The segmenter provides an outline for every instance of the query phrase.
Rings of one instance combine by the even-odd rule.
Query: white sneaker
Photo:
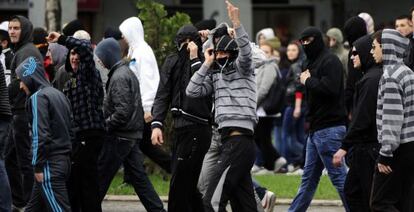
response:
[[[279,158],[275,161],[274,172],[278,172],[280,169],[281,168],[285,165],[286,165],[287,161],[284,157],[281,157]]]
[[[265,175],[270,175],[274,174],[274,172],[265,168],[262,167],[260,170],[252,174],[256,176]]]
[[[273,212],[275,205],[276,199],[276,195],[272,192],[267,190],[265,194],[265,195],[261,201],[263,208],[265,212]]]
[[[299,176],[303,175],[303,169],[300,168],[292,172],[288,172],[287,175],[301,175]]]
[[[261,170],[262,169],[264,168],[262,167],[260,167],[254,164],[251,170],[252,175],[253,174]]]

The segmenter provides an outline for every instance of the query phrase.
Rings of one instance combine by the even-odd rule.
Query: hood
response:
[[[361,17],[355,16],[347,20],[344,26],[344,33],[346,38],[350,45],[351,45],[359,38],[365,35],[367,35],[367,30],[365,21]]]
[[[144,36],[144,31],[142,23],[139,18],[135,17],[131,17],[123,21],[119,27],[119,29],[131,48],[137,48],[145,43]]]
[[[107,69],[111,69],[117,63],[121,60],[121,49],[119,43],[113,38],[107,38],[98,43],[98,44],[95,49],[95,55],[97,56]]]
[[[214,38],[214,34],[215,36],[216,32],[220,31],[225,28],[230,28],[228,24],[224,22],[222,23],[221,23],[215,28],[211,30],[208,36],[208,40],[203,43],[203,52],[208,48],[212,47],[213,49],[214,47],[214,43],[213,45]],[[221,37],[220,35],[219,37]]]
[[[382,33],[381,39],[383,56],[383,63],[384,67],[389,66],[400,65],[404,65],[403,60],[405,51],[408,49],[409,41],[409,39],[400,34],[397,30],[391,29],[384,29]]]
[[[336,28],[332,28],[328,30],[326,34],[329,37],[333,38],[337,41],[336,45],[343,43],[343,35],[340,29]]]
[[[259,44],[259,36],[262,35],[264,36],[266,40],[274,38],[275,36],[274,32],[272,28],[265,28],[261,30],[256,34],[256,44]]]
[[[56,68],[58,68],[65,64],[66,57],[68,53],[68,49],[64,46],[56,43],[50,43],[49,45],[49,49],[51,56],[52,54],[53,64],[54,64]]]
[[[371,15],[367,13],[363,12],[359,14],[358,13],[358,17],[360,17],[365,21],[366,25],[366,27],[368,34],[371,34],[375,32],[374,28],[375,24],[374,26],[374,21]]]
[[[175,43],[178,49],[180,49],[182,43],[188,38],[196,43],[200,50],[202,46],[202,42],[198,32],[197,28],[192,25],[188,24],[190,25],[185,25],[180,28],[177,33],[175,39]]]
[[[18,77],[29,89],[31,93],[32,94],[36,92],[40,89],[44,87],[50,86],[49,82],[46,78],[45,71],[42,64],[39,60],[34,57],[27,57],[16,69],[16,73]]]
[[[11,45],[16,52],[21,46],[33,41],[33,34],[32,36],[33,29],[33,25],[26,17],[18,15],[17,16],[13,16],[10,20],[14,19],[18,19],[21,25],[21,32],[19,40],[20,41],[16,44],[11,44]]]
[[[318,28],[314,27],[307,27],[301,34],[300,39],[302,40],[308,37],[314,37],[314,39],[310,44],[306,45],[302,45],[307,58],[310,60],[312,60],[316,59],[319,55],[325,48],[325,44],[323,40],[322,33]]]
[[[252,61],[255,68],[257,68],[264,64],[268,59],[267,58],[263,50],[262,50],[255,44],[253,43],[249,44],[252,46]]]
[[[122,38],[122,34],[120,30],[116,28],[108,27],[105,30],[104,34],[104,38],[111,38],[111,37],[115,39],[116,40],[121,40]]]
[[[371,53],[370,53],[372,46],[372,44],[373,40],[370,35],[365,35],[354,42],[353,46],[354,46],[360,58],[361,64],[361,68],[363,71],[367,71],[368,70],[372,67],[375,66],[375,61]]]
[[[45,57],[47,53],[48,49],[48,45],[49,45],[46,39],[46,38],[48,35],[47,31],[44,29],[40,27],[36,27],[33,31],[33,43],[39,50],[43,57]]]

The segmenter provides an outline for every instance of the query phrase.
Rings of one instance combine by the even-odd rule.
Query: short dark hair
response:
[[[397,20],[401,20],[406,19],[410,21],[411,21],[411,16],[409,15],[404,15],[406,14],[402,15],[401,15],[395,18],[395,22]]]
[[[371,37],[374,41],[375,39],[380,45],[381,43],[381,38],[383,30],[379,30],[377,31],[371,35]]]
[[[412,14],[414,10],[414,8],[413,6],[410,10],[410,14]]]

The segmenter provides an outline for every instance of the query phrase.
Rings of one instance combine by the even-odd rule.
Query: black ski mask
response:
[[[303,45],[304,51],[306,55],[309,60],[313,60],[317,58],[320,53],[322,52],[325,47],[325,44],[323,40],[321,31],[318,28],[314,27],[307,27],[301,34],[301,39],[299,40],[305,40],[311,37],[315,38],[309,44]]]

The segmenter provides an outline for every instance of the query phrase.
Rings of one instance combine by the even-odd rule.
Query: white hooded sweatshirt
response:
[[[160,79],[158,65],[153,51],[149,45],[145,42],[144,37],[144,33],[143,26],[140,20],[136,17],[130,17],[122,22],[119,28],[129,45],[129,51],[128,56],[131,60],[129,67],[137,77],[140,85],[140,88],[143,110],[144,108],[144,112],[151,112]]]

